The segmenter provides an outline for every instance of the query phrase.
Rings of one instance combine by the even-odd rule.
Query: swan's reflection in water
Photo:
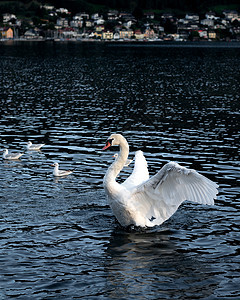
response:
[[[191,256],[185,250],[172,239],[173,234],[168,229],[159,232],[155,231],[131,232],[126,232],[116,229],[112,234],[111,241],[107,250],[109,257],[108,264],[105,269],[108,275],[108,281],[110,294],[110,298],[127,299],[134,298],[134,295],[142,295],[141,299],[145,299],[144,295],[147,295],[147,299],[192,299],[209,297],[213,292],[216,286],[214,278],[211,273],[211,267],[198,260],[198,258]],[[185,297],[189,294],[189,298]]]

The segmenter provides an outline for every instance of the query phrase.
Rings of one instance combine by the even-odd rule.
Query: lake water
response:
[[[240,62],[240,45],[236,43],[224,44],[129,44],[77,43],[10,43],[0,44],[1,83],[0,90],[0,147],[16,151],[24,151],[27,141],[46,144],[42,151],[26,152],[19,161],[0,161],[0,299],[187,299],[240,299],[240,253],[239,249],[240,209],[240,173],[239,142],[240,90],[239,86]],[[196,205],[186,201],[166,223],[154,228],[125,230],[118,225],[107,203],[102,184],[103,177],[117,150],[101,151],[109,135],[114,132],[123,133],[130,145],[130,158],[138,148],[143,151],[148,162],[150,174],[155,174],[167,161],[174,160],[184,166],[193,168],[219,184],[219,193],[215,206]],[[74,169],[74,173],[66,178],[53,179],[51,163],[58,161],[61,169]],[[123,169],[119,181],[125,179],[131,172],[133,164]]]

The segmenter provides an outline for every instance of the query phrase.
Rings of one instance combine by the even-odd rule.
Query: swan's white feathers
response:
[[[128,165],[132,163],[131,162],[134,160],[130,159],[127,159],[124,166],[125,167],[130,166]],[[116,159],[118,157],[118,153],[116,153],[112,156]]]
[[[135,203],[140,201],[148,219],[155,218],[151,223],[151,227],[157,224],[160,224],[166,220],[176,211],[183,201],[187,200],[203,204],[213,205],[217,192],[217,184],[208,179],[194,170],[183,167],[174,162],[170,162],[163,167],[157,174],[141,185],[137,186],[131,201],[135,201],[133,205],[138,205]]]
[[[139,151],[136,151],[134,160],[135,160],[133,172],[132,173],[122,184],[126,189],[131,189],[136,186],[139,185],[149,179],[149,174],[146,160],[141,150],[137,150]]]
[[[104,178],[104,187],[108,197],[109,203],[115,216],[121,225],[127,226],[132,224],[138,226],[147,226],[151,227],[156,225],[160,225],[174,214],[183,201],[188,200],[202,204],[213,205],[217,194],[217,184],[213,182],[193,169],[187,169],[174,162],[170,162],[163,166],[158,173],[149,179],[147,164],[142,151],[137,151],[135,155],[135,162],[134,169],[130,177],[122,184],[118,184],[115,179],[123,167],[128,156],[129,150],[128,144],[125,138],[120,135],[110,135],[112,141],[112,145],[120,145],[120,154],[113,164],[109,168]]]

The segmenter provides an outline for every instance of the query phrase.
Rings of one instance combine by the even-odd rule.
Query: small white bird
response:
[[[129,166],[129,164],[134,160],[128,159],[127,159],[125,163],[124,167]],[[117,159],[118,155],[118,153],[116,153],[112,156],[116,159]]]
[[[39,150],[46,144],[32,144],[31,140],[30,142],[29,140],[27,144],[27,149],[30,150]]]
[[[59,165],[56,161],[54,164],[51,165],[54,166],[53,175],[57,177],[66,176],[74,172],[70,170],[59,170]]]
[[[3,152],[3,159],[10,160],[16,160],[20,158],[24,153],[8,153],[8,149],[4,149]]]

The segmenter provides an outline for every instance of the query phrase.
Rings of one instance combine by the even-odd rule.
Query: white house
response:
[[[53,10],[54,8],[54,6],[48,5],[43,5],[39,7],[42,8],[43,8],[47,10]]]
[[[238,12],[233,10],[228,10],[230,11],[223,11],[223,13],[226,19],[230,20],[232,22],[235,20],[239,20],[240,17],[239,16]]]
[[[72,30],[63,30],[61,34],[63,38],[67,39],[76,38],[77,36],[77,32],[76,32]]]
[[[106,21],[102,18],[98,18],[100,19],[95,20],[95,24],[98,25],[103,25],[105,22]]]
[[[185,15],[185,19],[190,20],[196,22],[200,21],[199,20],[199,15],[191,13],[189,13]]]
[[[58,18],[56,22],[56,25],[60,27],[68,27],[68,20],[65,18]]]
[[[201,24],[206,26],[210,27],[214,26],[214,20],[212,19],[205,19],[201,21]]]
[[[96,20],[100,19],[100,17],[99,13],[95,13],[91,15],[91,19]]]
[[[39,38],[39,34],[37,30],[30,29],[28,30],[24,33],[24,37],[27,39],[32,39]]]
[[[212,11],[208,12],[205,14],[206,19],[216,20],[220,18],[218,17],[217,17],[215,12],[210,12]]]
[[[124,27],[129,28],[136,22],[131,21],[133,20],[129,20],[125,22],[124,21],[123,26],[126,26]]]
[[[64,14],[62,13],[68,14],[69,13],[68,9],[64,8],[63,8],[56,9],[56,12],[61,13]]]
[[[89,19],[89,14],[88,14],[84,12],[80,12],[82,13],[77,13],[75,17],[76,17],[87,20]]]
[[[118,15],[118,11],[114,10],[110,10],[107,14],[107,15],[108,20],[117,20],[119,18]]]
[[[3,14],[3,23],[8,23],[10,20],[15,19],[16,20],[17,19],[16,15],[7,13]]]
[[[83,21],[81,20],[74,20],[70,21],[70,26],[76,28],[82,28],[83,24]]]
[[[120,35],[119,32],[115,32],[113,35],[113,39],[115,40],[119,40],[120,39]]]
[[[207,30],[198,30],[199,36],[200,38],[204,38],[207,39],[208,38],[208,34]]]

